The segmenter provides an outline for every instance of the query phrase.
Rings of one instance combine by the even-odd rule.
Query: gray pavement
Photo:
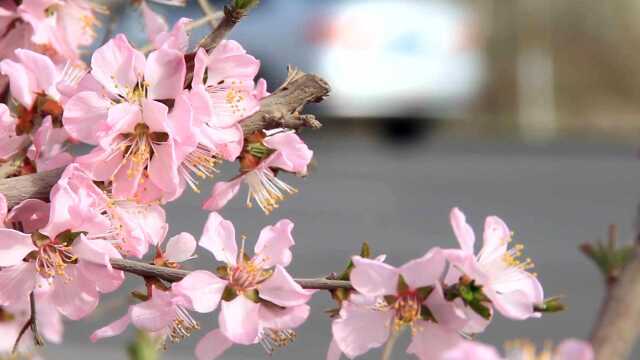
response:
[[[304,133],[316,153],[317,166],[308,179],[290,181],[302,190],[271,216],[265,216],[255,209],[245,209],[241,198],[234,200],[222,214],[235,223],[237,231],[253,241],[261,227],[287,216],[297,224],[293,233],[297,241],[291,272],[300,277],[310,277],[341,269],[349,256],[355,253],[362,241],[367,240],[376,252],[387,253],[390,263],[397,264],[421,255],[431,246],[457,246],[447,220],[451,206],[460,206],[479,232],[485,215],[495,214],[504,218],[515,232],[516,240],[525,244],[525,254],[536,261],[536,269],[548,295],[565,295],[569,309],[563,313],[525,322],[513,322],[498,318],[479,339],[496,344],[513,337],[527,337],[538,341],[587,336],[602,295],[602,285],[596,268],[578,253],[577,246],[582,242],[604,236],[609,223],[618,223],[623,240],[631,236],[636,208],[640,195],[640,163],[632,146],[566,141],[544,145],[532,146],[513,141],[483,141],[437,136],[432,140],[401,146],[393,146],[374,137],[334,131],[330,127],[316,134]],[[124,336],[90,346],[87,337],[92,330],[124,313],[124,291],[105,297],[102,303],[107,307],[94,318],[81,322],[67,324],[67,344],[63,347],[47,346],[48,359],[62,359],[90,356],[92,360],[124,359]],[[315,298],[313,315],[298,333],[298,340],[287,350],[274,354],[273,359],[322,359],[330,339],[329,321],[321,312],[332,305],[327,295],[320,292]],[[200,209],[201,198],[190,193],[169,208],[170,234],[188,230],[199,237],[206,217]],[[165,359],[190,359],[192,346],[203,332],[168,350]],[[230,350],[222,359],[261,359],[267,356],[257,347]],[[192,264],[193,268],[214,268],[213,258],[204,250]],[[215,316],[202,317],[201,325],[207,330],[215,325]],[[375,352],[364,358],[380,358]],[[406,358],[401,351],[396,358]],[[205,186],[203,193],[208,193],[210,187]]]

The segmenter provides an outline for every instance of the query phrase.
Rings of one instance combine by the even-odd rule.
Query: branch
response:
[[[212,5],[210,4],[208,0],[198,0],[198,2],[204,14],[208,17],[212,17],[216,12]],[[217,21],[213,18],[209,20],[212,30],[214,30],[217,26]]]
[[[44,345],[44,342],[40,336],[38,330],[37,326],[36,313],[36,305],[34,292],[31,292],[29,296],[30,304],[30,317],[21,329],[14,343],[11,354],[16,354],[20,342],[22,338],[28,329],[31,329],[35,345],[40,346]]]
[[[239,9],[233,4],[224,7],[224,15],[221,21],[217,25],[212,32],[211,32],[198,43],[198,48],[202,48],[209,52],[220,44],[221,41],[230,33],[233,28],[247,13],[248,9]]]
[[[600,317],[594,327],[591,338],[597,359],[628,359],[640,330],[640,300],[640,255],[637,248],[633,259],[624,269],[617,281],[609,291],[602,306]]]
[[[597,319],[592,330],[591,339],[596,359],[619,360],[628,359],[640,334],[640,300],[640,251],[640,229],[638,229],[631,258],[626,261],[626,265],[616,275],[612,281],[607,281],[607,291]],[[610,244],[615,236],[610,233]],[[640,207],[638,213],[640,217]]]
[[[111,264],[113,268],[144,277],[152,277],[170,282],[176,282],[184,278],[190,271],[161,267],[136,261],[121,259],[111,259]],[[342,288],[345,289],[353,289],[349,281],[345,281],[322,278],[314,279],[295,279],[296,282],[306,289],[316,289],[329,290]]]
[[[299,130],[304,127],[318,128],[322,125],[312,115],[303,115],[299,114],[304,105],[310,102],[318,102],[325,98],[330,90],[329,85],[321,78],[312,74],[308,74],[289,66],[289,77],[282,86],[269,96],[261,100],[261,107],[259,111],[243,120],[241,124],[243,131],[247,135],[263,129],[284,128]],[[9,209],[24,200],[32,198],[44,200],[48,200],[50,190],[62,174],[63,168],[50,171],[0,180],[0,193],[4,194],[7,199]]]

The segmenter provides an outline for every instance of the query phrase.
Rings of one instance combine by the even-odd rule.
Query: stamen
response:
[[[265,213],[268,214],[278,207],[280,202],[284,200],[289,195],[297,193],[298,190],[282,181],[275,176],[271,170],[267,169],[256,169],[246,174],[246,181],[249,187],[249,191],[247,197],[246,206],[252,208],[252,199],[254,199]]]
[[[199,325],[188,312],[187,310],[182,307],[179,304],[176,308],[176,318],[173,322],[168,336],[172,343],[176,343],[191,335],[194,330],[198,330],[200,329]]]
[[[196,149],[187,155],[180,166],[180,170],[184,179],[187,183],[195,192],[199,193],[198,184],[198,179],[211,178],[220,171],[215,168],[221,161],[216,153],[211,149],[203,145],[199,144]]]
[[[296,334],[293,330],[289,329],[278,329],[266,328],[261,331],[259,336],[259,340],[265,351],[268,355],[272,355],[275,350],[279,348],[283,348],[295,341]]]

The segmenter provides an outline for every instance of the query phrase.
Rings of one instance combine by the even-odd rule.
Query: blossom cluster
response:
[[[91,341],[119,335],[131,325],[149,333],[165,346],[201,330],[192,314],[218,311],[217,324],[203,333],[194,351],[198,360],[215,359],[233,345],[260,344],[269,354],[295,340],[295,329],[307,320],[311,310],[308,302],[317,290],[303,288],[286,269],[292,260],[294,222],[285,218],[261,230],[251,254],[243,236],[238,243],[234,225],[219,213],[246,183],[248,208],[255,204],[267,214],[277,209],[282,200],[298,191],[281,179],[284,172],[306,177],[313,153],[294,130],[283,128],[245,133],[242,123],[260,109],[261,101],[270,95],[265,80],[255,80],[261,63],[236,42],[227,39],[208,52],[204,49],[188,52],[190,19],[180,19],[172,28],[143,1],[133,1],[141,10],[152,50],[147,54],[133,46],[124,34],[117,34],[95,50],[86,65],[80,51],[95,40],[99,14],[107,10],[86,0],[12,0],[0,2],[0,71],[11,95],[10,107],[0,103],[0,160],[7,177],[65,168],[46,201],[30,198],[10,207],[6,198],[0,193],[0,326],[3,336],[0,354],[11,352],[26,321],[37,322],[46,341],[62,342],[62,317],[79,321],[95,311],[103,294],[114,292],[125,282],[125,272],[114,264],[129,259],[147,259],[155,269],[178,270],[203,247],[220,263],[207,270],[194,270],[174,283],[145,275],[143,291],[134,292],[135,301],[122,317],[92,333]],[[539,317],[546,301],[537,275],[530,273],[531,260],[521,260],[522,245],[511,246],[512,232],[498,216],[486,217],[481,251],[474,252],[475,234],[460,210],[454,207],[449,218],[460,248],[432,248],[423,256],[397,268],[385,262],[385,256],[371,258],[367,251],[353,257],[340,279],[352,285],[330,290],[338,307],[331,312],[333,337],[326,359],[355,358],[385,344],[404,329],[410,329],[412,341],[406,351],[422,359],[504,359],[495,349],[467,339],[484,331],[496,313],[517,321]],[[185,232],[170,236],[164,205],[179,198],[189,188],[199,193],[203,181],[219,173],[218,165],[225,161],[239,163],[239,173],[215,184],[202,206],[210,214],[199,239]],[[554,359],[591,359],[590,345],[570,339],[559,347]],[[75,157],[69,149],[73,143],[91,147],[87,153]],[[17,349],[29,350],[27,338]],[[515,346],[520,351],[533,351],[530,346]],[[178,6],[180,1],[159,1]]]

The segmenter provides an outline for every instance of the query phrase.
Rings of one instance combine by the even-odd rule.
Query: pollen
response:
[[[505,264],[510,267],[515,267],[524,270],[532,269],[535,265],[533,261],[529,258],[523,260],[519,259],[523,256],[524,245],[520,244],[516,244],[513,248],[510,249],[504,254],[502,259]]]
[[[281,201],[285,200],[287,196],[297,193],[297,189],[287,184],[276,177],[270,169],[257,169],[246,174],[246,181],[249,187],[249,191],[247,196],[246,205],[248,208],[252,208],[252,200],[255,200],[263,211],[267,214],[271,213],[274,209],[278,208]]]

